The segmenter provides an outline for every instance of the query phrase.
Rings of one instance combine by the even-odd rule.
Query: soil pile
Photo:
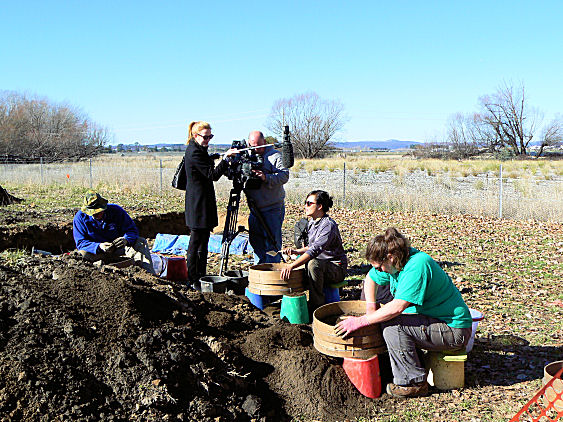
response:
[[[118,269],[104,266],[100,268],[65,255],[61,258],[45,257],[27,257],[9,268],[0,264],[0,414],[3,420],[57,421],[62,420],[174,420],[182,421],[289,420],[296,418],[331,420],[370,416],[375,402],[360,395],[347,379],[338,361],[314,351],[311,327],[287,324],[256,309],[245,297],[185,290],[181,285],[154,278],[136,268]]]

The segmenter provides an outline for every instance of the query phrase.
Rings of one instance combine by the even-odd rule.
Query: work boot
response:
[[[387,384],[386,393],[394,397],[403,398],[416,397],[420,397],[428,395],[429,384],[425,381],[407,386],[398,385],[391,383]]]

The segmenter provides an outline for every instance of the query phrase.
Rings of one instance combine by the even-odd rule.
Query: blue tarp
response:
[[[183,255],[185,254],[188,248],[190,236],[186,235],[182,235],[160,234],[159,232],[156,236],[152,251],[164,254]],[[233,241],[230,246],[229,253],[239,255],[252,254],[253,250],[248,240],[248,235],[241,232]],[[208,245],[208,252],[221,253],[221,245],[222,235],[211,235]]]

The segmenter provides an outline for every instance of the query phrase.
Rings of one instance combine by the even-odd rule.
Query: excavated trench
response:
[[[33,248],[50,252],[54,254],[58,254],[70,251],[75,249],[75,245],[72,233],[72,216],[67,223],[47,223],[44,225],[35,224],[27,226],[18,225],[12,226],[8,229],[4,227],[0,227],[0,251],[12,248],[30,250]],[[147,238],[154,238],[157,233],[161,233],[182,234],[186,233],[186,229],[184,217],[184,213],[176,212],[163,214],[138,216],[134,221],[138,228],[141,235]]]

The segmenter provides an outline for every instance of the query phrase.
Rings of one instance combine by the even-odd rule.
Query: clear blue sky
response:
[[[563,112],[563,1],[329,1],[118,1],[2,1],[0,15],[0,89],[23,92],[78,106],[99,124],[107,127],[115,136],[111,143],[185,142],[188,121],[205,119],[212,124],[217,144],[245,138],[250,130],[262,129],[274,101],[311,90],[323,98],[341,100],[350,118],[341,136],[342,140],[428,140],[443,132],[447,118],[455,112],[476,112],[479,96],[494,92],[504,81],[523,82],[531,104],[545,111],[545,121]]]

